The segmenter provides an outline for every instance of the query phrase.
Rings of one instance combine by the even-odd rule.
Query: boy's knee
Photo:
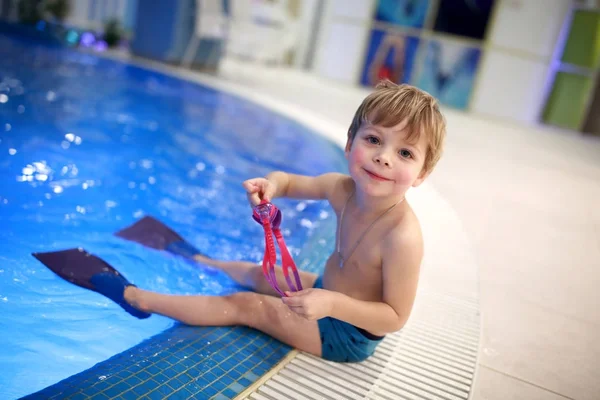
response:
[[[251,270],[250,274],[252,281],[254,287],[255,287],[266,282],[261,266],[257,266]]]
[[[245,315],[252,314],[259,305],[258,294],[251,292],[239,292],[231,295],[227,296],[228,301],[231,303],[236,313],[239,317],[239,318],[243,323]]]
[[[264,321],[272,320],[277,313],[277,311],[270,302],[266,301],[265,296],[254,292],[240,292],[227,296],[235,306],[238,320],[244,325],[256,328],[260,328],[260,327]]]

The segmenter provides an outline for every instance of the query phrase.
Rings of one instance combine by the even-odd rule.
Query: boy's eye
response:
[[[412,158],[412,156],[411,152],[405,149],[401,149],[399,153],[403,158]]]
[[[373,136],[369,136],[365,139],[371,144],[377,144],[379,143],[379,139]]]

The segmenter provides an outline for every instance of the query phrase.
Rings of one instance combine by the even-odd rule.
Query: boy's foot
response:
[[[149,311],[142,299],[140,294],[141,290],[135,285],[130,285],[125,288],[124,294],[124,298],[127,303],[136,309],[143,312],[149,312]]]
[[[120,274],[117,275],[110,272],[103,272],[95,275],[91,277],[90,282],[95,286],[94,290],[112,300],[119,305],[126,311],[133,316],[140,319],[150,318],[151,314],[140,310],[131,305],[125,298],[125,294],[127,290],[135,286],[131,284]]]
[[[129,313],[134,316],[141,319],[148,318],[150,314],[135,308],[125,301],[124,296],[125,289],[132,286],[129,281],[110,265],[103,260],[89,253],[81,248],[53,252],[39,253],[35,253],[32,255],[51,270],[62,278],[75,285],[100,293],[118,304]]]
[[[215,260],[203,254],[198,253],[193,256],[194,261],[199,262],[197,263],[205,264],[211,266],[215,266],[214,260],[215,262]]]

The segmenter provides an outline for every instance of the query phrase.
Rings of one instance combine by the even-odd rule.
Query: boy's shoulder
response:
[[[418,217],[407,202],[404,211],[401,216],[397,218],[397,223],[393,224],[391,228],[384,237],[382,243],[384,250],[389,250],[384,252],[384,257],[386,252],[389,254],[396,254],[401,253],[412,256],[422,257],[423,249],[423,239],[421,227]]]
[[[334,173],[327,173],[329,188],[327,197],[329,202],[336,210],[344,205],[347,199],[354,190],[354,182],[350,176],[346,174],[334,172]]]

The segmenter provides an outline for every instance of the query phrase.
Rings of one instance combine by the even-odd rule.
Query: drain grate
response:
[[[387,336],[379,346],[373,356],[361,363],[337,363],[326,361],[305,353],[299,353],[268,379],[240,397],[255,400],[304,399],[325,399],[329,400],[350,399],[414,400],[419,399],[468,400],[473,383],[478,352],[480,328],[479,307],[476,299],[460,299],[453,296],[420,291],[412,316],[402,331]]]

